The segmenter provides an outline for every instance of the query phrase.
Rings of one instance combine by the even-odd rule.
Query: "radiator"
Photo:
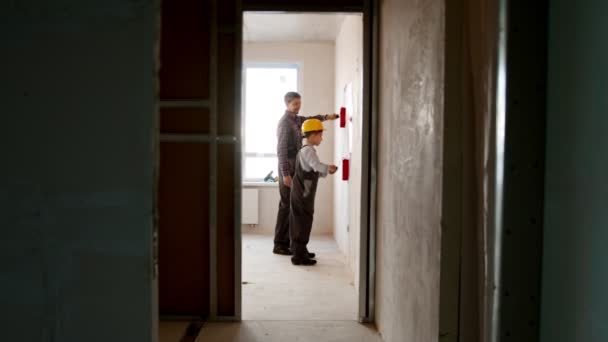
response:
[[[241,216],[242,220],[242,224],[254,225],[258,225],[258,189],[251,189],[247,188],[242,190],[242,212]]]

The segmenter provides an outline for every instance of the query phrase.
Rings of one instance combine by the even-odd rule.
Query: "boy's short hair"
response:
[[[317,131],[312,131],[305,133],[304,134],[304,138],[308,138],[312,135],[320,133],[324,132],[322,131],[324,130],[319,130]]]
[[[285,94],[284,99],[286,105],[288,104],[295,99],[301,99],[301,95],[299,93],[295,92],[289,92]]]

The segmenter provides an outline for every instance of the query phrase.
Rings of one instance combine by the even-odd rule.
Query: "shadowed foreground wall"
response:
[[[544,242],[541,324],[541,342],[571,342],[578,341],[593,342],[608,341],[608,297],[605,292],[608,287],[608,250],[605,245],[608,240],[608,181],[608,134],[608,47],[605,36],[608,30],[605,14],[608,10],[608,3],[601,0],[589,0],[578,2],[576,7],[566,0],[550,1],[548,98],[547,107],[547,135]]]
[[[110,0],[69,2],[3,1],[0,5],[0,37],[4,46],[0,55],[2,132],[0,136],[0,231],[0,326],[3,341],[153,341],[154,315],[151,257],[155,147],[153,136],[156,124],[155,47],[157,39],[158,1],[126,1]]]
[[[380,71],[378,183],[377,242],[377,269],[376,310],[377,325],[386,342],[417,341],[433,341],[438,338],[441,190],[443,107],[444,7],[442,1],[385,0],[380,3]]]

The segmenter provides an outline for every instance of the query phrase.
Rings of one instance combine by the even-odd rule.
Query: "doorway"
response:
[[[162,17],[161,62],[160,178],[159,205],[160,315],[164,320],[209,321],[238,321],[242,319],[242,292],[245,280],[242,276],[242,230],[259,228],[242,227],[241,222],[245,220],[240,201],[247,196],[241,179],[250,178],[260,182],[254,167],[247,167],[247,158],[264,159],[272,165],[272,152],[254,151],[248,156],[243,144],[248,136],[243,131],[246,117],[241,118],[242,93],[238,91],[242,85],[242,15],[248,7],[240,3],[210,1],[208,10],[202,9],[199,1],[190,8],[163,1]],[[344,198],[355,198],[355,206],[368,209],[352,215],[360,215],[359,257],[353,256],[346,287],[358,286],[359,291],[351,291],[349,317],[352,324],[373,320],[373,231],[370,226],[373,221],[373,198],[369,196],[372,186],[372,153],[371,56],[371,10],[361,4],[354,7],[332,6],[317,6],[314,11],[343,10],[354,12],[342,16],[365,12],[356,16],[360,23],[358,38],[362,50],[359,55],[359,77],[340,85],[336,94],[334,65],[328,74],[333,78],[328,86],[333,98],[325,102],[318,113],[339,112],[342,106],[347,107],[346,114],[360,110],[359,127],[361,142],[359,161],[350,160],[351,170],[359,163],[371,168],[359,168],[361,197],[345,194]],[[319,244],[319,255],[340,255],[344,270],[348,270],[348,260],[344,255],[351,250],[348,232],[354,235],[356,224],[342,225],[342,247],[331,238],[331,249]],[[336,129],[328,146],[332,146],[327,159],[341,167],[333,185],[325,188],[331,193],[328,209],[335,205],[336,183],[342,182],[342,150],[336,151],[335,145],[343,136],[336,136]],[[201,298],[200,305],[186,312],[182,308],[166,309],[177,300],[185,301],[197,290]],[[196,194],[197,205],[181,206],[177,199]],[[327,210],[330,224],[325,227],[325,235],[334,235],[334,216],[332,210]],[[277,61],[264,62],[250,67],[286,67]],[[194,240],[190,239],[189,229],[196,230],[202,238]],[[189,284],[192,273],[201,279],[198,284]],[[303,74],[305,66],[296,62],[297,74]],[[299,9],[293,7],[288,10],[312,12],[312,8]],[[191,177],[200,177],[200,185],[190,182]],[[174,187],[170,183],[177,179],[184,186]],[[196,170],[189,167],[191,160],[196,160]],[[277,10],[260,6],[254,10]],[[340,130],[348,132],[350,121]],[[309,97],[302,84],[302,95]],[[205,14],[201,21],[200,13],[213,13],[217,15]],[[347,105],[345,93],[351,93]],[[267,200],[258,197],[258,205]],[[182,153],[172,160],[169,155]],[[176,268],[179,259],[184,267]],[[197,210],[198,206],[208,208],[204,211]],[[359,96],[351,95],[358,88]],[[189,174],[182,174],[180,170],[188,170]],[[276,207],[279,201],[275,200],[271,204]],[[339,146],[350,146],[348,141]],[[335,54],[329,60],[335,63]],[[316,102],[308,101],[308,107]],[[209,46],[209,51],[200,47]],[[298,77],[298,88],[302,80]],[[264,172],[262,180],[269,174]]]
[[[359,320],[359,280],[361,260],[360,236],[362,145],[363,69],[363,16],[359,13],[280,13],[245,12],[243,17],[242,130],[242,239],[242,320]],[[315,149],[322,163],[338,165],[339,171],[320,180],[317,191],[313,226],[309,250],[316,253],[318,265],[308,268],[292,266],[289,257],[272,254],[274,234],[280,197],[278,188],[277,125],[285,112],[284,94],[291,91],[297,92],[303,97],[299,116],[308,116],[341,113],[343,117],[339,120],[324,122],[325,131],[322,144]]]
[[[208,83],[203,82],[201,93],[192,94],[175,91],[167,93],[182,96],[176,101],[170,101],[171,97],[165,96],[165,107],[181,107],[176,116],[161,112],[161,128],[169,119],[204,117],[204,122],[196,133],[184,137],[182,132],[161,137],[167,147],[176,142],[203,146],[202,150],[194,150],[186,157],[204,160],[197,172],[210,172],[203,175],[210,180],[201,186],[208,186],[208,196],[200,198],[204,205],[209,207],[209,212],[201,221],[208,230],[209,239],[195,242],[203,249],[202,263],[209,268],[205,283],[210,289],[199,287],[209,300],[202,308],[197,308],[196,317],[202,317],[211,321],[239,321],[243,317],[241,308],[243,284],[241,255],[242,249],[241,232],[245,230],[241,224],[242,218],[241,199],[245,197],[241,176],[243,160],[241,125],[241,94],[238,90],[241,86],[242,53],[241,24],[243,5],[245,10],[286,10],[275,3],[270,8],[258,1],[252,1],[247,4],[212,1],[212,12],[218,14],[203,23],[211,23],[203,34],[211,35],[210,56],[192,56],[195,49],[184,49],[183,54],[199,64],[208,60],[207,68],[200,73],[204,76],[191,77],[191,70],[185,70],[181,75],[175,74],[175,87],[189,85],[182,79],[210,79]],[[375,168],[378,149],[376,145],[377,115],[372,99],[377,100],[378,83],[372,76],[372,68],[377,62],[377,22],[377,18],[371,9],[371,2],[362,3],[359,7],[354,6],[358,12],[364,11],[363,38],[363,111],[369,115],[362,115],[362,144],[361,165],[370,166],[361,169],[361,208],[365,208],[367,212],[361,212],[360,252],[361,256],[359,279],[359,290],[358,317],[360,321],[373,321],[374,310],[374,272],[375,220],[372,216],[376,210],[374,198],[375,190]],[[379,287],[379,299],[392,298],[402,289],[397,286],[388,291]],[[183,42],[186,38],[190,39],[192,29],[199,26],[185,27],[175,41]],[[315,4],[304,10],[328,9],[314,0]],[[436,272],[430,276],[426,273],[422,274],[427,282],[435,281]],[[183,108],[201,107],[200,113],[189,113]],[[395,300],[392,304],[384,302],[384,308],[398,308]],[[433,71],[429,76],[440,81],[440,72]],[[188,17],[180,16],[177,25],[181,25]],[[383,255],[390,255],[391,250],[379,249]],[[180,61],[173,66],[177,71],[184,63]],[[431,239],[436,240],[437,230],[433,228]],[[196,8],[189,13],[208,13]],[[349,8],[334,4],[333,10]],[[432,157],[438,155],[434,149],[427,156]],[[410,299],[401,294],[402,303]],[[384,160],[387,165],[394,165],[392,160]],[[167,57],[162,63],[167,70]],[[189,191],[193,188],[184,186],[183,191]],[[286,8],[295,11],[301,10],[296,7]],[[167,17],[167,11],[163,10],[163,18]],[[391,274],[385,269],[381,275]],[[376,66],[373,75],[379,75]],[[399,196],[398,191],[393,191],[392,195]],[[192,101],[192,96],[202,100]],[[385,135],[384,139],[390,139],[391,135]],[[200,211],[196,211],[194,215],[201,215]],[[197,25],[201,20],[193,20]],[[187,294],[180,293],[182,298]],[[165,247],[166,252],[172,251]]]

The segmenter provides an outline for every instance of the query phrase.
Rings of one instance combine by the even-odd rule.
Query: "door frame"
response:
[[[362,323],[374,322],[375,307],[376,217],[377,161],[377,134],[378,116],[377,109],[378,79],[378,0],[364,0],[354,1],[349,5],[334,3],[312,3],[306,0],[279,4],[270,1],[244,0],[237,5],[237,14],[238,60],[239,64],[237,74],[242,76],[242,25],[243,13],[251,11],[260,12],[319,13],[361,13],[363,17],[363,98],[362,169],[361,213],[359,269],[360,271],[358,301],[358,320]],[[236,232],[235,245],[235,317],[216,316],[212,307],[211,320],[220,321],[242,321],[242,271],[241,250],[242,246],[241,235],[241,208],[236,204],[235,217]],[[241,150],[239,145],[236,157],[237,184],[235,203],[241,204]],[[237,108],[241,108],[242,92],[237,97]],[[236,122],[240,125],[242,113],[238,110]],[[212,268],[211,279],[216,279],[217,269]],[[216,289],[212,288],[212,304],[215,298]],[[240,92],[242,87],[239,83],[237,86]]]

